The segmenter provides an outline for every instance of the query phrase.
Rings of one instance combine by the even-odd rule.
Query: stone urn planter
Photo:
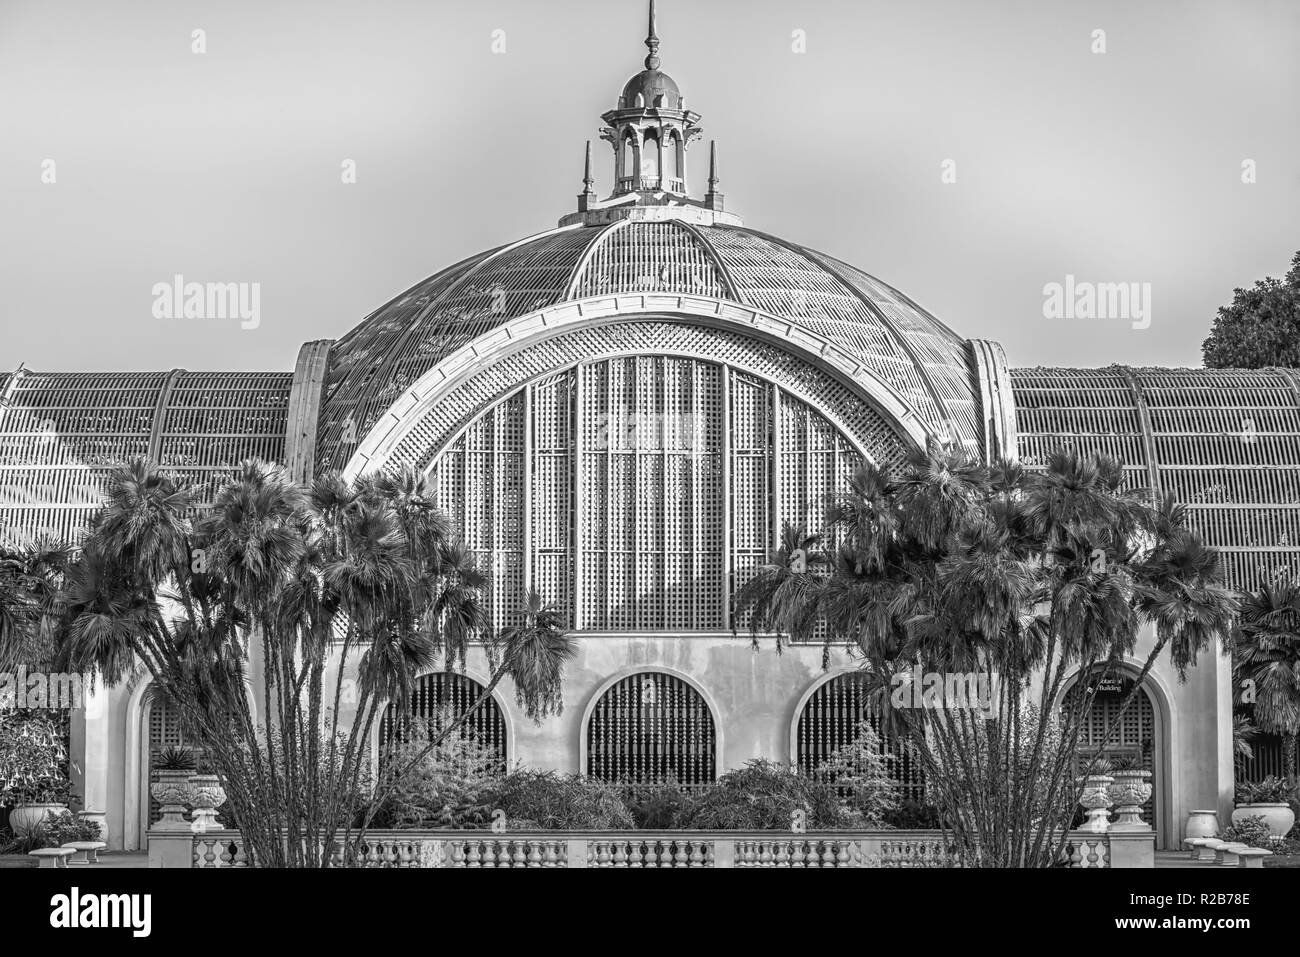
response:
[[[1097,832],[1106,832],[1109,828],[1109,809],[1113,803],[1108,790],[1115,779],[1109,775],[1093,774],[1086,777],[1083,791],[1079,803],[1087,812],[1087,818],[1079,830]]]
[[[226,794],[221,784],[219,776],[215,774],[194,774],[189,777],[189,802],[192,806],[192,829],[197,832],[220,829],[223,827],[216,814],[216,809],[226,801]]]
[[[1147,831],[1152,828],[1142,817],[1142,807],[1152,795],[1151,772],[1143,770],[1122,770],[1113,772],[1114,782],[1108,786],[1108,794],[1116,809],[1117,818],[1111,825],[1111,830]]]
[[[20,828],[30,826],[45,820],[48,814],[52,813],[57,816],[69,810],[65,804],[51,802],[15,806],[10,813],[10,828],[16,831]]]
[[[1271,836],[1275,838],[1285,837],[1295,824],[1295,815],[1288,803],[1273,803],[1247,803],[1237,804],[1231,815],[1232,824],[1239,824],[1247,818],[1255,816],[1261,817],[1269,829]]]
[[[1190,810],[1184,833],[1184,838],[1215,838],[1219,833],[1220,829],[1216,810]]]
[[[189,770],[175,770],[168,769],[156,771],[157,779],[150,787],[150,793],[161,806],[162,818],[153,827],[158,830],[189,830],[191,826],[184,818],[185,806],[190,800],[190,787],[189,780],[193,772]]]

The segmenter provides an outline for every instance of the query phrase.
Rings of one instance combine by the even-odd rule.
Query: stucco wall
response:
[[[739,766],[752,757],[786,761],[792,757],[792,725],[806,694],[830,674],[856,667],[843,650],[833,652],[829,672],[823,671],[821,646],[787,646],[780,656],[769,639],[755,652],[746,636],[697,634],[676,636],[587,635],[577,638],[578,653],[565,671],[563,713],[534,725],[515,703],[513,685],[503,680],[496,696],[507,718],[511,757],[516,764],[568,772],[582,771],[584,720],[590,706],[612,680],[638,670],[666,670],[692,680],[712,709],[720,741],[719,773]],[[1231,809],[1232,785],[1229,678],[1225,660],[1212,651],[1180,684],[1164,655],[1148,679],[1156,706],[1158,734],[1166,751],[1160,777],[1165,803],[1163,843],[1175,842],[1190,809],[1216,808],[1225,824]],[[146,767],[143,685],[110,689],[105,706],[74,737],[74,757],[82,768],[88,804],[108,812],[108,842],[112,848],[140,846],[137,822],[143,797],[140,783]],[[481,648],[470,653],[467,673],[483,683],[489,668]],[[1136,668],[1150,649],[1153,638],[1144,633],[1132,663]]]

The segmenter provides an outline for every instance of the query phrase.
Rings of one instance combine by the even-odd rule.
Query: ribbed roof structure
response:
[[[1300,575],[1300,375],[1294,370],[1139,369],[1115,366],[1099,369],[1038,368],[1011,370],[1021,462],[1040,469],[1053,449],[1064,446],[1107,453],[1125,463],[1130,487],[1168,492],[1188,507],[1189,523],[1222,552],[1230,583],[1240,588],[1254,588],[1280,571]]]
[[[199,486],[200,496],[209,495],[245,458],[284,459],[286,420],[292,373],[199,373],[183,371],[134,373],[46,373],[25,370],[0,374],[0,545],[49,539],[75,542],[102,501],[104,481],[115,465],[145,455],[185,485]]]
[[[856,268],[815,251],[744,227],[695,224],[679,220],[651,222],[620,220],[607,226],[571,225],[472,257],[427,279],[371,315],[336,343],[331,352],[320,425],[317,463],[320,468],[342,468],[372,425],[423,373],[472,340],[523,315],[565,302],[618,293],[677,293],[728,301],[768,311],[852,352],[886,383],[931,431],[981,449],[980,412],[966,341],[895,289]]]

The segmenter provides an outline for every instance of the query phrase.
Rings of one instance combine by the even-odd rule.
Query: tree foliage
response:
[[[1202,349],[1204,364],[1210,368],[1231,368],[1300,367],[1300,251],[1291,260],[1291,268],[1283,279],[1268,277],[1255,283],[1251,288],[1235,288],[1231,304],[1220,307]]]
[[[1081,729],[1103,678],[1120,673],[1122,662],[1143,662],[1123,706],[1127,708],[1156,659],[1165,653],[1181,677],[1207,649],[1226,648],[1236,598],[1223,584],[1219,556],[1186,527],[1183,509],[1168,498],[1154,505],[1148,491],[1126,489],[1121,464],[1111,458],[1058,451],[1039,474],[1005,461],[986,468],[954,450],[935,446],[913,455],[897,475],[867,464],[852,479],[849,490],[829,504],[827,526],[815,532],[787,528],[782,546],[736,595],[736,614],[749,623],[756,645],[764,633],[807,641],[847,641],[862,659],[875,726],[912,742],[923,762],[932,797],[967,861],[994,866],[1046,866],[1058,859],[1078,794],[1076,775],[1100,755],[1078,756]],[[987,701],[935,703],[915,693],[910,677],[918,671],[927,676],[958,677],[987,689]],[[1138,656],[1139,631],[1148,625],[1154,633],[1153,645]],[[1076,675],[1087,676],[1063,709],[1068,682]]]

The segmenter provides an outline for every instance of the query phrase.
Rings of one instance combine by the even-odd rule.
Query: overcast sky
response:
[[[580,191],[582,147],[644,56],[644,0],[297,0],[0,2],[0,366],[42,369],[290,369],[303,340],[338,337],[403,288],[475,252],[551,228]],[[661,59],[719,146],[726,201],[753,227],[840,257],[897,286],[964,336],[999,339],[1014,365],[1200,365],[1200,340],[1234,287],[1283,272],[1300,243],[1300,3],[1295,0],[1092,2],[660,0]],[[235,321],[155,319],[152,288],[179,273],[188,281],[261,283],[261,325],[243,331]],[[1044,318],[1044,285],[1076,281],[1151,283],[1151,322]],[[608,149],[597,141],[597,187],[603,197],[612,186]],[[206,53],[192,53],[193,30],[205,30]],[[341,182],[346,159],[356,161],[357,183]],[[1105,30],[1105,54],[1092,53],[1094,30]],[[956,183],[942,182],[944,161],[955,161]],[[1242,183],[1245,160],[1253,160],[1257,182]],[[493,53],[493,30],[504,31],[505,53]],[[693,156],[697,195],[705,147]],[[805,31],[806,53],[795,52],[794,30]]]

